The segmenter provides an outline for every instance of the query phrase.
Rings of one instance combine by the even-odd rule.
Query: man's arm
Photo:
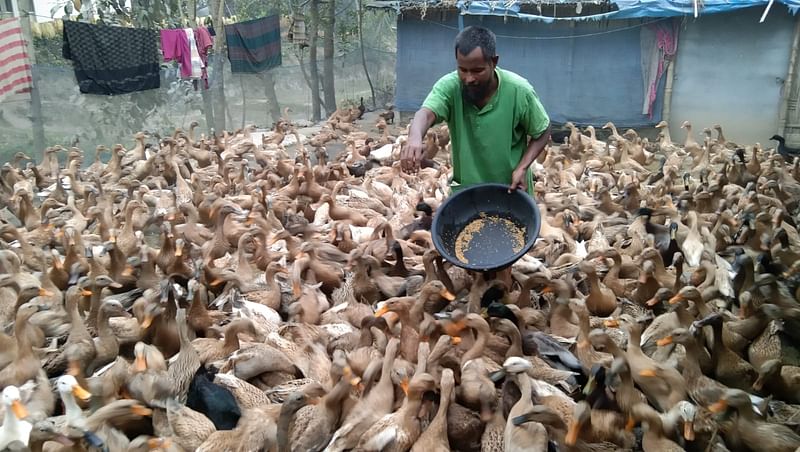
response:
[[[410,127],[408,138],[405,146],[401,152],[401,168],[406,171],[414,171],[418,170],[424,151],[423,138],[436,119],[436,115],[428,108],[422,106],[415,114]]]
[[[536,160],[544,149],[550,137],[551,126],[549,126],[541,135],[530,142],[526,151],[519,163],[512,174],[512,181],[509,192],[516,189],[520,189],[527,190],[527,182],[526,173],[531,164]]]

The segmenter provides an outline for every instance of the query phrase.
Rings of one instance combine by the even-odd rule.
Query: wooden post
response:
[[[797,64],[798,56],[798,47],[800,47],[800,18],[796,18],[792,44],[786,78],[783,84],[781,95],[781,101],[779,111],[778,134],[785,137],[789,113],[788,111],[790,98],[792,94],[795,75],[795,68]]]
[[[35,49],[31,29],[31,21],[35,19],[35,13],[33,0],[26,0],[26,7],[27,10],[24,18],[20,17],[21,26],[31,69],[32,85],[30,94],[31,102],[30,119],[32,123],[33,135],[33,143],[34,149],[38,152],[44,152],[45,145],[44,122],[42,115],[42,108],[38,84],[38,69],[35,63]]]

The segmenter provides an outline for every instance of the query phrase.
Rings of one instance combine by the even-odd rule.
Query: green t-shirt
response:
[[[462,97],[460,80],[456,70],[438,79],[422,106],[429,109],[436,115],[436,123],[446,121],[451,134],[454,190],[478,183],[491,182],[510,184],[512,173],[527,150],[528,136],[537,138],[549,127],[549,118],[535,91],[529,82],[513,72],[497,68],[498,88],[490,101],[480,110]],[[529,192],[533,192],[532,175],[528,169]]]

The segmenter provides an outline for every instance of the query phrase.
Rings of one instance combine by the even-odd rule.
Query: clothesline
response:
[[[535,40],[548,40],[569,39],[573,39],[600,36],[629,30],[672,19],[670,18],[660,18],[654,20],[633,25],[600,32],[589,33],[578,35],[546,36],[517,36],[496,34],[496,37],[510,39]],[[457,26],[452,26],[438,22],[422,19],[423,22],[429,23],[451,30],[459,30]]]

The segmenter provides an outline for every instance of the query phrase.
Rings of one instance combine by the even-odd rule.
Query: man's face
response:
[[[466,99],[474,104],[479,102],[485,99],[492,84],[494,75],[494,71],[497,61],[497,55],[488,61],[484,58],[483,53],[480,47],[477,47],[465,56],[461,52],[457,51],[456,56],[458,72],[462,85],[462,91]]]

